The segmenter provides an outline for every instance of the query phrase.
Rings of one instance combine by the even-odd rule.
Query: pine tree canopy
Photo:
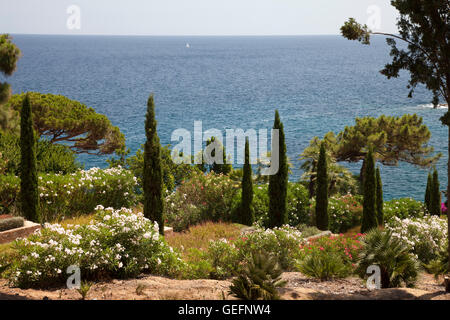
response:
[[[118,127],[113,126],[106,116],[96,113],[94,109],[88,107],[77,101],[71,100],[61,95],[43,94],[36,92],[30,92],[28,93],[33,113],[33,126],[39,136],[46,136],[52,143],[63,142],[68,143],[69,147],[76,153],[101,154],[111,154],[125,147],[125,137],[120,131]],[[19,112],[26,93],[17,95],[13,95],[5,106],[10,109]]]

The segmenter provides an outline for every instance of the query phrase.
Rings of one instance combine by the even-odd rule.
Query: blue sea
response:
[[[278,109],[284,124],[288,154],[294,166],[290,180],[297,180],[301,175],[299,155],[315,135],[321,137],[328,131],[338,132],[353,124],[355,117],[418,113],[432,132],[431,145],[444,154],[437,166],[443,190],[446,184],[447,129],[439,123],[439,117],[447,110],[430,108],[431,95],[423,88],[418,88],[413,99],[407,98],[407,73],[396,79],[388,80],[378,72],[391,59],[384,38],[374,38],[370,47],[335,36],[195,37],[99,36],[65,36],[13,35],[14,41],[22,49],[23,56],[19,61],[16,73],[6,80],[12,85],[14,93],[29,91],[60,94],[79,101],[105,115],[125,134],[127,145],[134,153],[144,141],[144,120],[147,99],[150,93],[154,93],[157,109],[158,131],[162,144],[169,144],[173,130],[181,127],[193,132],[194,120],[203,120],[203,129],[216,128],[224,132],[228,128],[269,128],[273,125],[274,109]],[[426,185],[427,171],[402,162],[398,167],[381,166],[385,199],[410,196],[422,201]],[[95,166],[105,167],[107,157],[81,155],[79,159],[87,168]],[[360,164],[344,164],[355,173],[359,172]]]

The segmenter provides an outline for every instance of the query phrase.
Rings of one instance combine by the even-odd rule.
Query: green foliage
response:
[[[329,280],[335,278],[344,278],[351,273],[351,269],[346,266],[342,260],[342,258],[337,254],[324,251],[313,251],[305,257],[305,259],[300,262],[298,266],[299,271],[306,275],[310,277],[315,278],[322,280]]]
[[[229,221],[232,219],[233,205],[233,200],[238,193],[240,185],[232,180],[228,176],[212,173],[204,174],[201,172],[195,172],[190,179],[181,183],[176,190],[165,198],[165,216],[169,225],[173,227],[175,231],[181,231],[186,229],[193,225],[206,221]]]
[[[144,148],[143,186],[144,194],[144,214],[148,219],[158,222],[160,233],[164,235],[164,223],[163,180],[161,162],[161,155],[159,138],[157,134],[157,123],[155,119],[155,107],[153,95],[150,95],[147,105],[147,110],[145,126],[146,137],[147,139]]]
[[[242,188],[242,193],[240,209],[240,219],[242,224],[248,225],[252,225],[254,221],[254,214],[252,205],[253,197],[253,191],[252,170],[250,162],[250,155],[248,137],[245,143],[245,161],[243,169]]]
[[[376,173],[376,203],[377,221],[379,226],[382,226],[384,223],[383,201],[383,197],[382,182],[379,168],[377,166]]]
[[[429,172],[428,175],[426,189],[424,202],[427,212],[430,212],[431,210],[431,189],[433,184],[433,180],[431,172]]]
[[[361,231],[363,234],[373,228],[376,228],[378,224],[377,222],[376,201],[376,185],[375,164],[372,147],[370,148],[366,159],[365,160],[365,174],[363,190],[364,190],[363,213]]]
[[[436,171],[436,168],[433,173],[430,198],[430,214],[440,216],[441,212],[441,201],[440,186],[437,169]]]
[[[226,150],[224,146],[220,140],[213,136],[206,141],[206,146],[207,154],[211,156],[212,159],[206,159],[203,153],[196,155],[201,159],[201,163],[196,165],[197,169],[205,173],[209,172],[213,172],[217,174],[222,174],[227,175],[231,173],[233,169],[231,164],[227,160]],[[222,159],[219,159],[221,163],[217,163],[215,160],[217,150],[220,150],[222,154]],[[210,153],[209,151],[210,147],[212,149]],[[220,157],[219,153],[216,157]]]
[[[370,32],[367,26],[368,25],[362,25],[356,22],[357,21],[353,18],[349,18],[340,29],[343,36],[348,39],[351,40],[357,40],[363,43],[364,44],[370,44]]]
[[[275,117],[273,129],[277,129],[279,132],[279,165],[278,172],[269,177],[269,191],[268,189],[269,197],[269,227],[279,227],[287,223],[288,221],[286,206],[287,206],[286,200],[287,196],[288,172],[288,164],[283,123],[281,122],[278,110],[275,110]]]
[[[0,232],[16,228],[22,227],[24,224],[24,219],[21,217],[12,217],[10,218],[0,219]]]
[[[234,279],[230,288],[230,293],[243,300],[276,300],[280,298],[278,293],[277,288],[285,286],[286,282],[281,280],[282,271],[279,267],[275,258],[267,254],[261,253],[254,253],[251,259],[242,272],[236,279]]]
[[[11,42],[12,38],[7,34],[2,34],[0,37],[0,72],[6,76],[12,75],[16,68],[16,64],[21,55],[19,48]],[[0,82],[0,131],[6,131],[11,130],[18,127],[19,121],[18,117],[15,117],[15,113],[5,107],[5,103],[7,102],[10,97],[11,93],[10,85],[6,82]]]
[[[93,108],[89,108],[81,103],[67,98],[61,95],[43,94],[36,92],[31,92],[17,95],[13,95],[6,105],[7,108],[20,112],[23,101],[26,95],[28,95],[33,112],[33,126],[39,136],[46,136],[51,143],[66,142],[70,149],[77,153],[102,154],[110,154],[125,147],[125,138],[118,128],[113,126],[105,115],[97,114]]]
[[[163,238],[158,234],[159,227],[144,217],[142,213],[134,214],[131,210],[123,208],[117,211],[110,209],[99,209],[90,224],[75,226],[65,229],[58,225],[50,225],[26,239],[20,239],[15,242],[14,247],[18,254],[19,259],[14,260],[7,274],[12,285],[22,287],[45,287],[64,284],[67,279],[66,268],[71,265],[79,265],[84,280],[98,280],[107,277],[121,278],[134,277],[143,272],[150,272],[154,274],[177,276],[184,266],[178,254],[164,242]]]
[[[80,285],[80,288],[77,289],[78,292],[81,296],[81,300],[86,300],[86,299],[93,284],[92,282],[84,281],[82,281]]]
[[[135,191],[136,185],[135,179],[131,172],[118,168],[101,170],[97,168],[93,168],[86,171],[78,171],[75,173],[66,175],[54,174],[40,174],[38,179],[39,183],[40,210],[42,221],[47,222],[73,217],[82,214],[90,214],[98,204],[108,207],[112,207],[117,209],[123,207],[130,207],[137,204],[137,196]],[[12,175],[0,175],[0,214],[5,213],[11,213],[16,214],[16,209],[19,205],[18,197],[20,188],[20,179]]]
[[[431,261],[423,267],[427,270],[426,271],[434,275],[437,280],[439,278],[439,276],[448,274],[450,270],[449,267],[448,260],[449,262],[449,255],[447,247],[441,249],[438,255],[438,257]]]
[[[358,192],[359,187],[358,182],[354,175],[346,168],[336,163],[336,159],[334,157],[335,149],[337,148],[336,139],[332,131],[325,135],[323,140],[321,140],[317,137],[315,137],[310,141],[310,145],[302,152],[299,159],[303,161],[301,168],[304,172],[301,178],[305,181],[308,180],[309,195],[312,199],[316,194],[317,167],[320,151],[320,146],[325,143],[328,181],[328,194],[332,195],[350,193],[354,194]]]
[[[363,209],[361,204],[357,198],[349,194],[344,196],[336,197],[331,197],[329,200],[328,210],[329,218],[329,230],[334,233],[343,233],[347,231],[352,228],[361,224],[362,216]]]
[[[317,167],[317,179],[316,202],[315,212],[316,224],[317,228],[321,230],[328,230],[329,226],[328,205],[328,176],[327,171],[326,152],[325,145],[323,142],[321,145]]]
[[[423,203],[419,201],[415,200],[411,198],[403,198],[399,199],[393,199],[389,201],[384,202],[383,208],[384,214],[384,222],[391,222],[396,217],[400,219],[413,218],[419,218],[424,216],[425,212],[425,208]]]
[[[288,224],[292,226],[296,226],[300,224],[311,224],[311,219],[310,211],[309,207],[310,203],[307,189],[302,184],[298,183],[288,182],[287,199],[287,208]],[[269,213],[269,203],[268,184],[261,185],[254,185],[253,210],[254,208],[255,219],[258,223],[266,227],[270,227],[268,211]]]
[[[399,287],[403,282],[407,287],[412,287],[416,281],[418,276],[419,267],[418,263],[409,251],[409,247],[400,239],[392,236],[392,232],[379,229],[371,229],[362,240],[362,248],[359,253],[358,258],[358,266],[356,271],[361,278],[367,278],[367,268],[372,265],[379,265],[381,273],[381,287],[386,288]]]
[[[74,153],[66,146],[58,144],[53,144],[46,140],[37,140],[36,149],[37,170],[41,173],[61,173],[63,174],[74,173],[83,166],[77,161]],[[8,174],[9,173],[18,175],[20,172],[20,141],[18,136],[10,134],[0,134],[0,153],[2,154],[2,158],[5,162],[4,167],[4,173]]]
[[[28,95],[26,95],[21,109],[21,123],[20,146],[21,155],[20,170],[20,206],[23,216],[27,219],[34,222],[40,222],[39,204],[38,183],[36,160],[36,148],[35,137],[33,127],[33,121],[31,105]]]

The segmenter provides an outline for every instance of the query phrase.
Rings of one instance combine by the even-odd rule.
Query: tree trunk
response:
[[[449,132],[448,141],[448,153],[447,174],[447,179],[448,177],[447,186],[447,200],[449,200],[450,192],[450,124],[448,127]],[[450,207],[448,210],[447,208],[447,213],[448,233],[448,255],[449,259],[448,264],[448,271],[450,271]],[[449,277],[448,279],[448,275],[445,281],[446,292],[450,292]],[[450,103],[449,105],[449,112],[450,110]]]

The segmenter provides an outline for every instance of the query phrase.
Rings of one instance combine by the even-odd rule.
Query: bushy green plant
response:
[[[171,194],[165,198],[165,215],[168,225],[172,226],[175,231],[181,231],[201,222],[210,221],[231,221],[233,208],[232,204],[233,199],[237,194],[240,187],[238,183],[223,175],[211,173],[205,174],[197,172],[192,175],[190,180],[184,182]]]
[[[358,255],[358,266],[356,271],[361,278],[368,278],[367,269],[369,266],[376,265],[380,267],[381,275],[381,288],[399,287],[402,283],[411,288],[415,283],[417,279],[419,270],[419,263],[410,252],[410,248],[401,239],[394,237],[392,231],[388,230],[382,230],[377,228],[370,231],[362,238],[362,247]]]
[[[288,183],[287,198],[287,205],[288,225],[295,226],[301,224],[311,224],[311,216],[309,206],[310,203],[307,190],[301,183]],[[260,224],[267,227],[269,226],[268,208],[269,204],[268,187],[267,183],[260,185],[254,185],[254,190],[253,205],[256,221]]]
[[[329,228],[331,232],[336,233],[343,233],[352,228],[360,224],[362,216],[362,206],[358,198],[350,194],[342,196],[334,196],[329,199],[328,211],[329,213]],[[315,201],[312,201],[312,209],[314,209]]]
[[[210,277],[216,279],[223,279],[236,275],[241,265],[239,255],[239,251],[234,244],[230,243],[225,239],[222,239],[217,241],[211,241],[207,251],[206,257],[211,263],[213,270],[210,274]]]
[[[335,278],[343,278],[347,276],[351,273],[351,269],[343,262],[341,257],[337,254],[332,252],[320,251],[313,251],[304,258],[304,259],[299,262],[298,269],[304,274],[310,277],[315,278],[322,280],[327,280]]]
[[[20,258],[14,261],[11,268],[7,271],[12,285],[21,287],[40,286],[47,286],[51,284],[63,284],[67,278],[66,269],[71,265],[78,265],[85,280],[96,280],[106,276],[113,277],[133,277],[142,272],[150,272],[163,275],[177,275],[184,266],[178,254],[169,247],[158,233],[159,229],[158,225],[145,218],[142,213],[134,213],[128,209],[115,210],[98,206],[94,220],[89,224],[78,226],[69,226],[65,229],[57,224],[52,225],[46,224],[44,228],[26,239],[19,239],[13,244]]]
[[[54,174],[40,174],[38,180],[39,183],[38,188],[40,200],[40,208],[42,220],[47,222],[67,218],[79,214],[84,214],[91,213],[95,208],[97,204],[114,208],[129,207],[136,204],[137,196],[135,191],[136,181],[135,177],[129,171],[119,168],[104,169],[92,168],[88,170],[81,170],[68,175]],[[0,176],[0,202],[6,212],[13,210],[18,200],[19,178],[11,175]]]
[[[423,263],[426,264],[438,258],[439,254],[447,244],[447,220],[436,216],[425,215],[423,218],[400,219],[395,216],[385,228],[392,231],[392,235],[405,243],[409,247],[411,252]]]
[[[76,154],[70,150],[70,148],[64,145],[51,143],[47,140],[41,139],[37,141],[36,148],[37,171],[41,173],[57,173],[66,174],[76,172],[77,170],[82,168],[82,166],[76,159]],[[2,153],[2,158],[5,163],[4,166],[4,173],[18,175],[20,171],[20,156],[19,137],[12,134],[0,134],[0,153]]]
[[[419,218],[424,216],[425,211],[425,207],[423,203],[419,201],[415,200],[411,198],[402,198],[398,199],[393,199],[389,201],[384,201],[384,219],[385,223],[390,223],[395,216],[400,219],[413,218]]]
[[[0,232],[16,228],[23,227],[24,223],[24,219],[21,217],[10,217],[12,218],[0,219]]]
[[[230,293],[243,300],[277,300],[280,298],[278,293],[277,288],[285,286],[286,282],[281,279],[282,270],[278,265],[276,258],[267,254],[261,253],[253,253],[249,262],[244,268],[242,273],[235,279],[234,279],[230,288]]]

